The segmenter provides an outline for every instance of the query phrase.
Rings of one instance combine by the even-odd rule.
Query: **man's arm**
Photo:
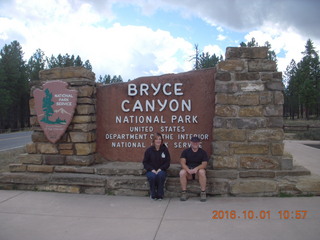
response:
[[[180,162],[182,169],[183,169],[188,172],[190,171],[190,170],[186,164],[186,159],[184,158],[180,158]]]

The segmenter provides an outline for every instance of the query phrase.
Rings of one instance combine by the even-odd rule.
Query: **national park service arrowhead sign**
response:
[[[34,90],[33,94],[35,101],[35,108],[37,116],[38,121],[46,136],[48,140],[52,143],[56,143],[61,137],[65,132],[71,121],[74,114],[75,109],[77,101],[77,91],[67,89],[68,83],[62,81],[56,80],[58,81],[51,81],[43,84],[43,90],[38,89]]]

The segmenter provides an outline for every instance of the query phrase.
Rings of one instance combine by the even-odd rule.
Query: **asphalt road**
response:
[[[0,152],[25,146],[27,143],[31,142],[31,139],[32,131],[28,131],[24,132],[20,132],[10,133],[0,134]]]

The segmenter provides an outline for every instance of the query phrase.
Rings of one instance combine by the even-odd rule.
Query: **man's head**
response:
[[[201,143],[201,140],[196,136],[195,136],[191,138],[191,148],[195,150],[197,150],[199,147]]]

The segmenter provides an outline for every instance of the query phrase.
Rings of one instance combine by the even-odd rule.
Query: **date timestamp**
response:
[[[245,210],[241,211],[233,210],[213,210],[212,213],[212,219],[216,220],[229,219],[250,219],[248,220],[257,219],[267,219],[276,218],[285,220],[292,219],[306,219],[308,211],[306,210],[281,210],[275,213],[270,210]]]

